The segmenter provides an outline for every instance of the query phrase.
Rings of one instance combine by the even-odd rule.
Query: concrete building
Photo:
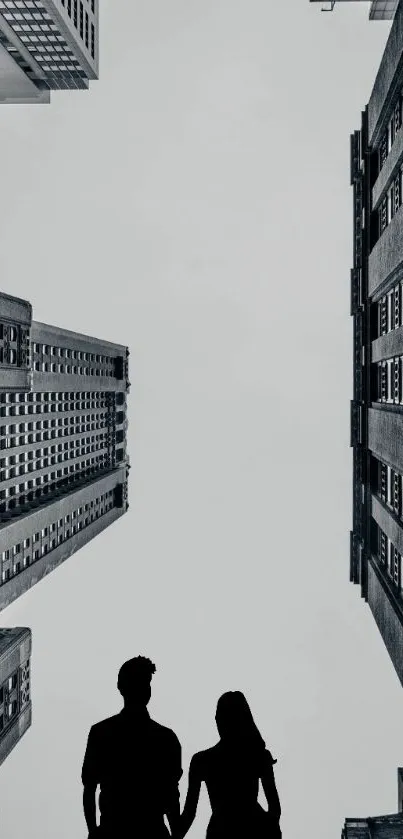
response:
[[[370,20],[378,20],[393,19],[398,4],[398,0],[373,0],[370,4],[369,16]],[[369,6],[368,0],[310,0],[310,2],[321,3],[322,11],[333,11],[334,8],[337,2],[367,2]]]
[[[98,79],[99,56],[99,0],[0,0],[0,102],[9,103],[50,102],[50,90],[88,89],[90,79]]]
[[[399,677],[403,685],[403,503],[402,499],[403,453],[403,218],[402,195],[403,145],[402,114],[403,72],[403,0],[400,0],[368,105],[362,115],[361,128],[351,136],[351,179],[354,197],[354,261],[351,276],[351,312],[354,323],[353,398],[351,406],[351,444],[353,448],[353,528],[351,534],[350,578],[361,588],[362,596],[367,600]]]
[[[129,465],[126,448],[126,396],[128,389],[128,348],[32,321],[31,304],[0,294],[0,611],[124,513],[128,507],[127,486]]]
[[[390,815],[365,818],[356,819],[352,818],[346,819],[344,827],[342,831],[342,839],[403,839],[403,816],[402,787],[403,771],[400,767],[398,770],[398,813]]]
[[[12,629],[0,629],[0,765],[4,761],[30,726],[32,718],[30,675],[30,661],[32,645],[31,632],[26,628],[14,628]]]

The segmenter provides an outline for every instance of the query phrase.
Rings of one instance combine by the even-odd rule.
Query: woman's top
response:
[[[234,813],[234,809],[240,815],[244,812],[256,807],[259,789],[259,779],[267,777],[269,781],[274,781],[272,766],[276,762],[267,749],[255,750],[244,748],[239,744],[233,748],[226,745],[221,741],[213,747],[195,755],[192,762],[194,770],[200,780],[205,781],[213,813]]]

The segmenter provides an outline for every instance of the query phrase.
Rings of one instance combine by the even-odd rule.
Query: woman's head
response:
[[[265,750],[265,743],[255,723],[249,706],[244,694],[239,691],[231,691],[223,694],[218,700],[216,712],[216,722],[218,731],[222,742],[227,745],[235,745],[241,748],[249,748],[255,751]]]

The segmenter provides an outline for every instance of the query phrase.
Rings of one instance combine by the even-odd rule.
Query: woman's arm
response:
[[[192,759],[189,767],[188,788],[184,809],[179,820],[179,824],[178,839],[183,839],[189,830],[195,818],[198,804],[202,780],[200,771],[199,762],[196,754]]]
[[[273,768],[269,763],[265,768],[261,776],[261,778],[263,789],[267,802],[270,816],[273,821],[277,822],[280,820],[281,810],[280,802],[276,786]]]

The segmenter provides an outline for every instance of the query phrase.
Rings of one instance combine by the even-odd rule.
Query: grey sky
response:
[[[132,466],[129,513],[1,615],[2,625],[29,625],[33,632],[33,727],[0,769],[1,832],[5,839],[68,839],[87,835],[81,809],[80,769],[89,725],[120,708],[115,685],[119,663],[138,652],[152,657],[157,665],[151,711],[162,722],[173,727],[183,743],[185,774],[191,754],[215,741],[214,708],[220,692],[233,688],[244,690],[267,743],[278,760],[276,775],[283,806],[283,834],[289,839],[339,837],[344,816],[392,812],[396,807],[396,767],[403,759],[400,730],[401,688],[369,611],[348,579],[351,482],[349,403],[352,393],[352,324],[349,314],[349,273],[352,262],[352,197],[349,185],[349,133],[358,126],[391,24],[367,22],[367,4],[341,4],[331,16],[304,0],[101,0],[101,79],[86,93],[54,93],[51,106],[1,107],[0,285],[3,291],[31,299],[36,319],[131,345],[130,448]],[[205,798],[190,836],[201,839],[209,811]]]

